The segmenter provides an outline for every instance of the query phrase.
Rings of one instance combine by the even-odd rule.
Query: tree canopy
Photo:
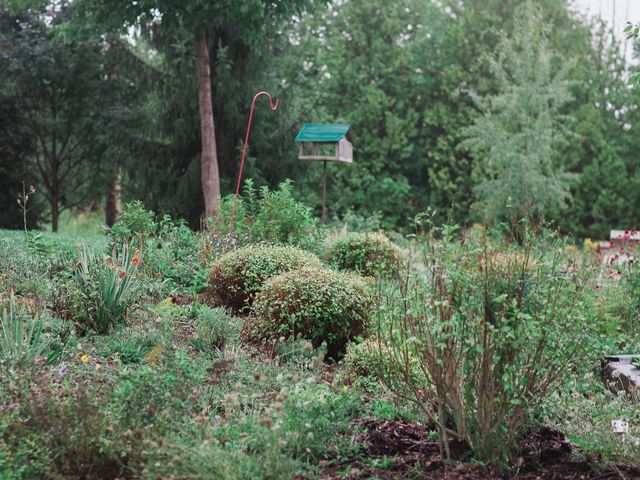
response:
[[[262,89],[281,99],[278,113],[266,115],[259,103],[254,118],[246,172],[259,185],[274,186],[288,177],[294,181],[296,195],[319,211],[322,167],[299,161],[293,139],[301,123],[346,122],[352,126],[355,157],[353,165],[330,165],[328,179],[329,218],[353,214],[379,217],[384,228],[405,228],[417,212],[429,207],[462,224],[504,218],[509,204],[513,215],[536,211],[575,236],[604,236],[609,229],[637,225],[640,216],[633,207],[640,175],[635,159],[637,89],[626,87],[633,70],[621,53],[620,40],[624,34],[576,16],[566,0],[460,1],[420,2],[416,0],[337,1],[333,2],[244,0],[237,2],[146,0],[131,2],[83,0],[56,2],[12,0],[12,14],[3,9],[0,37],[13,45],[0,55],[13,68],[0,73],[6,115],[0,122],[1,163],[15,194],[23,179],[51,197],[51,168],[26,175],[45,153],[37,134],[46,131],[49,155],[54,136],[58,151],[67,136],[79,139],[74,155],[57,152],[54,163],[68,158],[81,182],[73,182],[65,166],[56,201],[60,208],[104,202],[113,180],[121,178],[124,199],[141,198],[151,209],[186,218],[196,228],[203,213],[216,211],[211,198],[231,192],[234,186],[251,98]],[[46,98],[60,84],[60,102],[69,94],[64,109],[52,113]],[[518,12],[532,4],[536,10],[523,21]],[[58,72],[54,84],[37,82]],[[52,218],[55,202],[41,208]],[[207,180],[218,175],[218,188]]]

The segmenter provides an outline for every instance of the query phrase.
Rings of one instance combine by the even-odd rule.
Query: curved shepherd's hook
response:
[[[242,173],[245,160],[248,142],[252,119],[256,99],[261,95],[266,95],[269,99],[271,111],[275,111],[278,106],[278,99],[275,100],[275,106],[270,94],[264,91],[261,91],[254,96],[252,103],[249,117],[244,146],[237,184],[233,208],[230,221],[230,230],[229,235],[231,235],[233,230],[233,225],[236,209],[237,201],[241,184]]]

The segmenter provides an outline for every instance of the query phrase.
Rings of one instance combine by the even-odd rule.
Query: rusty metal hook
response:
[[[232,234],[238,196],[241,184],[242,173],[245,160],[249,136],[255,104],[257,98],[262,95],[266,95],[268,98],[271,111],[275,111],[278,106],[278,99],[276,99],[274,105],[271,95],[265,91],[261,91],[254,96],[251,106],[247,128],[243,151],[236,189],[234,202],[230,222],[230,228],[229,235]]]

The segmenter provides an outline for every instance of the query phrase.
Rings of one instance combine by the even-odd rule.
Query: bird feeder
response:
[[[299,143],[299,159],[309,161],[323,161],[322,209],[322,222],[325,223],[326,213],[326,182],[327,162],[335,162],[352,163],[353,159],[353,149],[350,140],[350,126],[346,124],[305,124],[298,133],[294,141]]]

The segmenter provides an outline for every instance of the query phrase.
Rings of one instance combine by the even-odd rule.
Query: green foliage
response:
[[[320,239],[320,233],[317,228],[317,221],[313,216],[310,208],[293,198],[292,189],[293,183],[288,180],[280,183],[277,189],[271,190],[265,185],[257,192],[251,180],[246,180],[242,195],[238,199],[234,224],[234,234],[239,237],[255,243],[260,242],[266,242],[282,245],[290,245],[312,250],[317,246]],[[221,206],[221,217],[215,225],[216,230],[224,232],[228,231],[231,214],[235,195],[230,195],[222,199]]]
[[[125,204],[119,217],[118,222],[111,227],[110,233],[118,243],[130,240],[140,235],[146,239],[156,233],[157,226],[154,212],[146,210],[143,203],[137,200]]]
[[[57,232],[60,212],[71,207],[87,204],[87,198],[98,199],[96,193],[103,184],[101,161],[110,147],[109,135],[128,114],[127,110],[119,104],[121,87],[129,84],[120,76],[108,72],[110,55],[104,47],[106,39],[74,45],[54,38],[54,29],[68,17],[69,9],[66,4],[43,12],[42,4],[32,10],[25,9],[12,15],[7,12],[8,3],[4,1],[0,11],[0,49],[3,53],[0,57],[0,83],[10,85],[20,113],[16,128],[28,135],[23,153],[33,174],[28,175],[42,194],[35,197],[39,207],[48,202],[52,230]]]
[[[42,291],[45,272],[45,266],[43,261],[36,255],[27,248],[25,248],[25,242],[20,242],[16,239],[3,236],[0,240],[0,292],[12,290],[19,294],[22,293],[30,293]],[[25,234],[21,233],[21,237]]]
[[[612,430],[612,420],[623,420],[628,422],[630,432],[637,432],[640,427],[640,402],[626,395],[618,395],[609,390],[610,385],[603,384],[600,371],[591,371],[582,376],[576,376],[554,390],[543,406],[542,413],[545,423],[549,424],[565,433],[572,443],[577,444],[587,455],[594,455],[635,463],[640,456],[640,445],[633,441],[620,442],[620,434]]]
[[[519,435],[530,426],[536,411],[557,385],[570,376],[587,368],[593,341],[597,339],[598,321],[588,313],[586,291],[592,267],[566,255],[563,244],[553,234],[526,238],[522,248],[485,237],[456,239],[456,228],[444,227],[430,232],[442,240],[426,241],[420,261],[422,265],[392,288],[385,290],[377,309],[377,322],[383,343],[390,346],[394,364],[404,366],[398,375],[385,379],[388,385],[423,408],[439,426],[440,437],[447,450],[449,434],[469,442],[476,458],[505,463],[512,452]],[[408,366],[411,358],[417,359],[426,376],[411,377]]]
[[[29,365],[38,357],[45,354],[47,349],[46,338],[43,334],[43,321],[38,317],[32,317],[17,309],[13,295],[10,297],[8,309],[4,309],[0,316],[1,337],[0,348],[0,363],[12,368]]]
[[[302,371],[310,370],[317,371],[322,365],[327,352],[327,346],[323,342],[318,348],[314,348],[313,344],[308,340],[302,338],[302,335],[298,335],[298,338],[292,338],[279,339],[275,345],[275,352],[277,356],[277,360],[291,366],[293,366]]]
[[[206,280],[206,270],[201,266],[200,252],[201,238],[189,228],[183,220],[173,221],[170,216],[164,215],[160,221],[156,222],[154,212],[145,209],[141,201],[135,201],[125,205],[118,221],[110,230],[114,244],[120,246],[126,243],[138,244],[145,260],[140,263],[141,269],[149,277],[157,279],[167,283],[169,288],[183,288],[195,293],[203,288]]]
[[[103,409],[104,402],[82,387],[68,390],[42,372],[26,372],[13,382],[1,382],[0,391],[8,407],[1,412],[0,431],[1,449],[8,453],[9,458],[5,460],[0,453],[0,472],[12,479],[47,478],[84,478],[91,479],[124,477],[140,460],[142,445],[140,439],[124,430],[113,431],[109,424],[109,417]]]
[[[368,377],[376,380],[380,376],[385,376],[394,371],[390,362],[391,358],[386,348],[380,345],[378,341],[374,338],[369,338],[359,343],[350,343],[347,348],[343,361],[347,374],[355,379]]]
[[[491,61],[491,68],[498,84],[498,93],[479,102],[485,114],[476,119],[473,125],[464,130],[468,138],[463,144],[470,149],[479,163],[480,181],[476,188],[481,212],[484,219],[494,221],[535,217],[543,214],[547,209],[564,207],[569,197],[569,175],[565,173],[558,158],[559,150],[570,134],[562,127],[568,121],[561,113],[563,107],[572,99],[567,74],[570,63],[566,62],[560,71],[554,72],[555,62],[539,19],[540,12],[529,2],[519,10],[513,37],[504,39],[497,57]]]
[[[124,244],[119,251],[114,248],[113,253],[110,257],[105,257],[93,251],[86,245],[81,251],[79,261],[74,267],[67,295],[67,301],[79,332],[84,333],[91,331],[102,334],[108,333],[111,328],[124,320],[128,308],[136,301],[139,288],[138,271],[139,256],[137,251],[133,253],[128,245]]]
[[[247,311],[257,293],[262,287],[265,281],[274,276],[289,271],[309,267],[320,267],[320,261],[315,255],[293,247],[271,246],[251,246],[236,250],[223,256],[212,266],[208,289],[206,293],[209,301],[219,305],[223,305],[236,311]]]
[[[180,349],[161,355],[160,361],[155,365],[145,365],[125,371],[113,392],[112,402],[122,429],[146,428],[162,434],[184,415],[197,411],[198,407],[202,408],[198,396],[198,389],[193,387],[203,383],[207,375],[203,365],[193,361],[185,350]]]
[[[241,326],[238,320],[230,317],[222,307],[212,308],[206,305],[199,304],[194,306],[193,310],[194,316],[194,328],[195,336],[190,341],[199,351],[211,353],[221,350],[229,343],[237,341],[240,332]]]
[[[108,338],[104,350],[100,352],[120,361],[125,364],[142,362],[146,354],[155,347],[162,344],[162,337],[156,329],[151,330],[148,326],[146,328],[134,327],[128,327],[120,328],[112,333]]]
[[[628,21],[623,32],[627,35],[627,39],[637,39],[640,35],[640,25],[629,22]],[[640,84],[640,74],[636,72],[629,77],[628,84],[634,86]]]
[[[376,277],[397,274],[402,263],[402,251],[384,235],[375,233],[350,233],[343,237],[330,240],[325,246],[324,257],[327,263],[341,270],[352,271],[365,276]]]
[[[371,302],[371,286],[363,279],[354,275],[317,268],[305,268],[300,270],[294,270],[274,277],[267,281],[256,296],[252,312],[255,321],[251,326],[251,334],[259,338],[297,337],[298,335],[311,341],[316,347],[323,343],[327,343],[327,354],[334,358],[343,353],[348,342],[364,332],[368,325]]]

